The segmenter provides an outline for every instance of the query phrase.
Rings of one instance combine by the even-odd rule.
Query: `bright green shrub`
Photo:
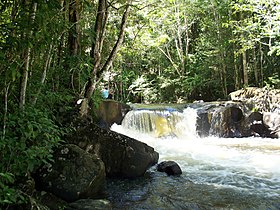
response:
[[[61,141],[60,137],[62,134],[61,130],[48,118],[47,114],[36,109],[27,108],[23,111],[17,110],[16,112],[7,114],[6,120],[0,132],[1,136],[0,147],[0,157],[1,161],[0,168],[0,205],[8,204],[21,203],[24,199],[23,195],[14,183],[19,177],[23,177],[29,174],[42,164],[52,160],[52,156],[53,148],[59,145]]]

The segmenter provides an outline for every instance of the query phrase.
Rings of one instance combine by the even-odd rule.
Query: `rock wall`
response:
[[[278,119],[278,113],[272,115],[267,113],[263,113],[252,111],[248,109],[248,105],[241,102],[236,102],[229,101],[225,102],[218,102],[206,103],[198,109],[197,128],[197,132],[200,137],[215,136],[227,138],[230,137],[240,137],[257,136],[273,138],[277,138],[276,127],[279,131],[279,127],[275,126],[275,124],[279,125],[280,119],[280,114]]]
[[[251,108],[257,111],[262,112],[276,112],[280,113],[280,90],[278,89],[271,89],[267,87],[262,88],[252,87],[248,87],[240,90],[235,91],[229,94],[230,99],[233,101],[237,101],[245,103],[252,106],[251,107]]]
[[[269,130],[264,132],[264,136],[271,137],[280,137],[280,89],[274,89],[266,87],[263,88],[249,87],[230,93],[229,95],[231,100],[235,102],[241,102],[247,110],[247,114],[246,112],[245,115],[250,115],[252,111],[259,112],[262,116],[262,126],[258,125],[253,125],[255,128],[255,130],[260,130],[267,129]]]

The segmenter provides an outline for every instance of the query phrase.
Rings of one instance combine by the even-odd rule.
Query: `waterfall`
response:
[[[180,138],[184,136],[196,136],[196,126],[197,114],[195,109],[187,108],[182,111],[174,110],[176,109],[154,110],[143,109],[139,110],[133,110],[128,113],[125,117],[122,123],[123,128],[151,135],[157,138],[170,137],[175,137]]]

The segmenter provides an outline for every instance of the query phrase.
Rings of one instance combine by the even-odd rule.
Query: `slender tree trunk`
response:
[[[93,94],[94,90],[96,89],[97,73],[100,67],[102,48],[102,29],[104,29],[106,24],[106,23],[103,22],[106,20],[105,16],[106,4],[106,0],[99,0],[98,3],[98,8],[97,13],[94,30],[94,36],[95,40],[92,46],[91,56],[93,59],[93,69],[91,73],[90,78],[88,82],[87,88],[85,91],[85,98],[84,103],[88,104],[88,102]],[[87,114],[87,112],[83,113],[82,114],[82,115]],[[85,105],[84,108],[86,107]]]
[[[247,54],[245,49],[243,49],[242,53],[241,57],[242,55],[242,61],[243,77],[243,86],[248,87],[248,77],[247,62]],[[238,19],[243,20],[244,20],[244,18],[245,14],[241,13],[240,14],[240,18]],[[240,38],[243,40],[246,40],[245,36],[244,38],[245,34],[243,33],[242,33]]]
[[[242,58],[242,54],[239,54],[238,60],[239,58],[239,62],[238,65],[239,63],[238,67],[240,78],[239,76],[240,88],[245,85],[244,84],[243,67],[243,63],[241,62],[243,62]]]
[[[50,67],[51,62],[52,48],[53,48],[52,43],[49,48],[49,51],[48,51],[44,67],[41,78],[40,85],[40,86],[36,94],[36,95],[33,100],[33,105],[35,105],[37,101],[39,95],[41,91],[43,85],[44,85],[47,75],[47,73]]]
[[[235,84],[235,90],[238,90],[240,88],[239,75],[239,71],[238,66],[236,62],[234,62],[234,70]]]
[[[247,59],[246,52],[245,50],[242,54],[242,58],[243,72],[244,86],[247,87],[248,87],[248,76],[247,63]]]
[[[223,94],[224,97],[228,96],[227,95],[227,87],[226,72],[226,68],[225,61],[224,57],[225,57],[222,52],[219,55],[220,64],[219,67],[219,72],[220,78]]]
[[[110,67],[111,67],[114,60],[121,45],[123,41],[124,37],[125,30],[129,13],[130,11],[130,5],[132,1],[133,0],[127,0],[127,2],[124,13],[122,17],[121,27],[119,33],[118,39],[113,48],[108,58],[105,63],[100,72],[98,72],[98,76],[100,77],[103,72],[108,71]]]
[[[254,70],[255,84],[257,86],[259,86],[259,79],[258,72],[257,61],[256,54],[256,50],[254,47],[252,50],[253,62]]]
[[[68,32],[68,40],[69,56],[71,57],[75,57],[79,55],[81,50],[80,49],[80,36],[81,36],[79,19],[80,7],[80,1],[78,0],[70,0],[68,14],[69,22],[71,26]],[[72,89],[75,91],[80,91],[80,81],[79,77],[80,73],[78,69],[73,69],[72,67],[71,78],[70,77]]]
[[[63,49],[65,48],[66,44],[66,34],[67,33],[63,32],[60,37],[59,42],[57,49],[56,55],[57,59],[56,60],[56,64],[59,68],[63,66],[64,65],[61,58],[63,57]],[[69,7],[67,2],[65,0],[61,0],[60,2],[61,10],[64,14],[64,19],[66,23],[67,21],[68,16],[67,15],[68,13],[66,8]],[[55,74],[55,75],[52,81],[53,81],[53,90],[54,92],[58,91],[60,84],[60,76],[59,74]]]
[[[260,72],[261,80],[261,84],[260,84],[262,88],[264,85],[263,81],[264,83],[263,65],[263,53],[261,43],[259,47],[260,53],[259,51],[260,55]]]
[[[94,39],[95,41],[92,47],[91,56],[93,59],[93,63],[94,63],[93,67],[87,87],[85,91],[85,97],[82,104],[80,111],[80,116],[84,116],[88,114],[88,104],[96,88],[98,82],[101,78],[103,72],[108,71],[112,64],[123,41],[125,29],[130,9],[130,5],[132,0],[128,0],[122,18],[121,25],[118,38],[109,56],[101,68],[101,58],[104,36],[105,38],[105,30],[107,22],[108,16],[108,5],[107,0],[98,0],[98,8],[95,25],[94,34],[95,35]]]
[[[181,70],[179,76],[183,75],[185,63],[183,52],[182,36],[182,32],[180,26],[181,26],[180,15],[180,7],[178,6],[176,1],[174,1],[175,12],[176,14],[177,30],[177,40],[175,37],[175,42],[178,56],[181,64]]]
[[[65,36],[63,33],[60,38],[60,40],[57,48],[56,57],[57,57],[56,60],[56,64],[58,68],[60,68],[64,65],[63,64],[61,60],[62,56],[63,58],[63,49],[66,44],[65,37]],[[53,79],[53,90],[54,92],[58,91],[60,84],[60,76],[59,74],[55,74],[54,78]]]
[[[234,76],[235,86],[235,90],[241,89],[240,88],[240,84],[239,73],[239,69],[238,65],[239,63],[237,58],[236,57],[237,53],[236,51],[236,47],[234,44],[233,49],[233,51],[234,55],[233,55],[234,71]]]
[[[26,91],[28,78],[28,74],[30,69],[31,51],[31,47],[28,47],[25,54],[25,65],[23,70],[22,75],[20,94],[20,98],[19,105],[21,109],[23,109],[25,105],[26,101]],[[31,22],[33,23],[35,19],[35,15],[37,10],[37,3],[34,3],[33,6],[33,12],[31,18]],[[32,36],[33,32],[31,29],[29,36],[29,38]]]
[[[28,47],[25,60],[25,66],[23,70],[21,83],[20,96],[20,100],[19,105],[21,109],[23,109],[25,105],[26,101],[26,91],[27,87],[28,75],[30,63],[30,47]]]
[[[78,5],[78,1],[76,0],[71,0],[69,4],[69,11],[68,9],[69,16],[69,22],[71,26],[70,27],[68,34],[68,43],[69,51],[70,55],[77,55],[78,53],[78,44],[79,46],[78,39],[79,33],[77,29],[78,28],[77,23],[78,25],[78,13],[77,9]]]
[[[5,88],[4,92],[5,90],[4,97],[4,112],[3,123],[3,127],[2,140],[6,139],[5,138],[6,132],[7,119],[8,107],[8,95],[10,84],[11,83],[7,84],[6,83],[5,81]]]
[[[176,71],[178,75],[182,75],[180,73],[180,69],[178,68],[176,64],[173,60],[171,56],[167,47],[166,48],[166,53],[162,48],[158,47],[158,48],[165,56],[170,62],[171,63],[173,67]]]
[[[222,71],[221,69],[222,75],[222,79],[223,93],[225,98],[228,94],[227,85],[227,77],[226,79],[227,71],[225,57],[227,56],[222,54]]]
[[[186,28],[185,33],[185,40],[186,44],[185,49],[185,68],[184,66],[185,71],[184,74],[187,75],[188,62],[190,61],[188,60],[189,48],[190,41],[189,34],[189,29],[187,17],[188,16],[184,15],[184,20]]]

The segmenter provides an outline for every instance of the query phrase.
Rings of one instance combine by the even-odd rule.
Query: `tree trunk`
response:
[[[262,88],[264,86],[264,82],[263,84],[264,80],[263,67],[263,53],[261,43],[259,47],[260,53],[260,72],[261,80],[261,84],[260,84]]]
[[[237,58],[236,57],[237,53],[236,51],[236,47],[234,44],[233,49],[233,51],[234,55],[233,55],[234,71],[234,78],[235,90],[236,90],[240,89],[240,85],[239,72],[239,65],[238,65],[239,63]]]
[[[31,51],[31,47],[29,46],[26,51],[25,54],[25,64],[23,69],[21,83],[20,88],[20,95],[19,106],[22,110],[24,108],[26,101],[26,91],[28,78],[28,74],[30,69]],[[35,19],[35,16],[37,8],[37,3],[34,3],[33,6],[33,12],[31,16],[31,22],[33,23]],[[29,36],[29,38],[32,36],[33,32],[31,29]]]
[[[222,78],[223,94],[225,98],[226,98],[228,94],[227,85],[227,77],[226,79],[227,71],[225,57],[227,56],[222,54],[222,71],[221,69],[222,73]]]
[[[180,26],[181,26],[180,15],[180,7],[175,4],[178,2],[174,2],[175,11],[176,15],[177,29],[177,40],[175,37],[175,42],[178,56],[181,64],[181,69],[180,74],[179,76],[183,75],[185,71],[184,69],[185,65],[185,60],[183,52],[182,36],[182,32]]]
[[[124,38],[124,34],[128,17],[130,10],[130,5],[132,1],[133,0],[127,0],[127,2],[124,13],[122,17],[121,27],[119,33],[118,39],[113,48],[108,58],[105,63],[100,72],[98,72],[98,76],[100,77],[103,72],[108,71],[110,67],[111,67],[114,60],[120,47],[122,43]]]
[[[80,4],[79,0],[70,0],[69,5],[68,15],[70,26],[71,26],[68,32],[68,42],[69,56],[71,57],[75,57],[79,55],[81,50],[80,51],[81,46],[80,41],[81,32],[80,31],[79,17],[80,9]],[[80,73],[79,70],[75,69],[76,68],[71,68],[72,71],[70,76],[71,86],[74,92],[76,91],[80,91],[80,81],[79,77]]]
[[[85,93],[84,99],[81,106],[80,113],[81,116],[85,116],[88,114],[88,110],[89,106],[88,105],[95,90],[98,82],[101,78],[103,72],[108,71],[112,64],[123,41],[125,29],[128,17],[130,6],[132,0],[128,0],[122,18],[121,25],[118,38],[109,56],[103,66],[101,68],[101,61],[103,42],[105,35],[105,30],[107,22],[108,16],[108,5],[107,0],[98,0],[98,8],[95,25],[94,32],[94,42],[92,47],[91,56],[93,59],[93,69],[90,76]]]
[[[58,68],[61,68],[63,64],[64,65],[62,61],[63,61],[63,54],[65,46],[67,45],[66,34],[67,33],[63,32],[60,37],[58,46],[56,50],[56,64]],[[53,88],[52,88],[54,92],[58,91],[60,84],[60,76],[59,74],[55,74],[54,78],[52,79],[53,83]],[[64,19],[66,23],[67,21],[67,12],[66,8],[69,7],[66,1],[65,0],[61,0],[60,4],[61,8],[61,12],[62,10],[64,14]]]
[[[106,6],[108,1],[104,0],[99,0],[98,5],[98,7],[96,19],[94,30],[94,42],[92,46],[91,55],[93,59],[93,69],[91,73],[90,78],[88,82],[87,88],[85,91],[85,100],[87,104],[94,92],[97,80],[97,73],[100,67],[101,59],[102,48],[102,43],[104,32],[103,34],[102,29],[105,29],[105,24],[106,26],[105,19],[106,21],[105,14],[105,10],[107,10]]]
[[[175,70],[176,70],[177,74],[180,75],[180,70],[177,66],[175,62],[173,61],[168,49],[168,47],[166,47],[166,53],[164,50],[159,47],[158,48],[166,57],[170,62]]]
[[[248,75],[247,64],[246,51],[242,52],[242,57],[243,71],[244,85],[246,87],[248,87]]]
[[[238,90],[240,88],[239,75],[239,71],[238,66],[236,60],[234,63],[234,70],[235,84],[235,90]]]
[[[71,0],[69,4],[69,21],[71,26],[69,30],[68,37],[68,43],[69,47],[70,55],[78,55],[80,47],[80,40],[79,21],[79,9],[78,11],[79,5],[79,0]]]
[[[4,112],[3,123],[3,127],[2,140],[4,140],[5,139],[6,131],[7,118],[8,108],[8,95],[10,84],[11,83],[7,84],[6,83],[5,81],[4,98]]]
[[[49,48],[49,51],[48,51],[44,67],[41,78],[40,85],[40,86],[33,100],[33,105],[35,105],[37,101],[39,95],[41,91],[42,87],[44,84],[46,79],[47,73],[50,67],[51,62],[52,48],[53,48],[52,43]]]
[[[255,84],[258,88],[259,84],[259,78],[258,74],[257,61],[256,54],[256,50],[254,47],[252,50],[253,61],[254,73],[255,80]]]
[[[189,59],[188,61],[189,53],[189,49],[190,39],[188,22],[187,17],[188,16],[184,15],[184,20],[186,28],[185,33],[185,43],[186,41],[185,48],[185,68],[184,66],[185,71],[184,74],[187,75],[188,73],[188,65]],[[191,24],[192,26],[192,23]]]

